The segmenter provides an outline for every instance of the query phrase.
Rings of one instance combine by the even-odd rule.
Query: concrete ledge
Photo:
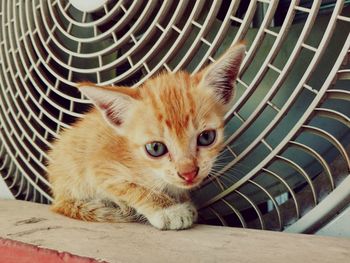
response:
[[[195,262],[319,262],[350,262],[350,239],[337,238],[250,230],[244,229],[197,225],[193,229],[181,231],[159,231],[150,226],[139,224],[119,224],[91,223],[74,220],[49,212],[48,206],[28,202],[7,200],[0,200],[0,237],[20,241],[42,247],[71,253],[80,256],[93,258],[110,262]]]

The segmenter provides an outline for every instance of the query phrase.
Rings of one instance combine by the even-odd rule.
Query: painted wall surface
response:
[[[350,220],[350,204],[346,209],[341,212],[338,216],[318,231],[315,233],[318,235],[323,235],[341,237],[350,237],[350,228],[349,224]]]
[[[7,186],[3,180],[1,176],[0,177],[0,199],[14,199],[13,195],[12,194],[9,190]]]

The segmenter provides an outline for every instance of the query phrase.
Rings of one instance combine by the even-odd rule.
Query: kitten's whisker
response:
[[[224,187],[222,182],[219,178],[214,176],[210,173],[208,174],[208,178],[210,178],[210,180],[214,182],[219,189],[220,190],[224,189],[226,187]]]
[[[227,188],[227,186],[221,181],[219,177],[211,177],[213,176],[209,174],[208,177],[209,179],[210,177],[212,182],[213,181],[216,186],[217,184],[217,186],[219,189],[220,190]]]
[[[233,170],[233,171],[222,173],[216,172],[216,170],[213,174],[217,177],[226,176],[233,176],[238,178],[239,177],[241,178],[245,176],[246,174],[239,171],[237,171]]]
[[[234,167],[230,167],[225,173],[221,173],[221,172],[216,170],[214,166],[213,167],[210,173],[211,175],[210,177],[212,181],[220,178],[227,180],[232,183],[233,183],[237,182],[240,178],[234,174],[232,173],[227,173],[230,172],[236,172],[242,177],[246,174],[242,171],[237,169]],[[236,179],[236,181],[233,180]],[[222,180],[221,181],[222,183]]]
[[[252,168],[245,165],[244,165],[237,163],[236,164],[228,168],[227,171],[237,169],[237,171],[241,171],[242,172],[247,173],[247,169],[248,171],[252,169]],[[216,163],[212,166],[215,168],[223,168],[227,166],[227,164]],[[242,166],[240,167],[245,168],[244,170],[242,169],[237,168],[236,166]]]
[[[230,175],[224,175],[223,178],[224,179],[230,182],[231,183],[236,183],[240,178],[234,175],[232,175],[228,176]]]
[[[234,166],[232,166],[228,168],[225,172],[231,171],[235,171],[243,173],[247,173],[241,169],[238,168]],[[221,167],[214,167],[213,165],[213,170],[215,170],[217,172],[221,172],[221,170],[217,170],[214,168],[223,168]]]
[[[234,175],[232,179],[230,176],[224,174],[219,176],[213,177],[212,176],[213,180],[219,180],[224,184],[225,184],[223,180],[225,180],[229,182],[230,184],[235,183],[239,180],[239,178],[235,176]],[[226,186],[227,188],[227,185]]]
[[[212,168],[208,176],[209,177],[211,181],[219,181],[223,184],[225,185],[225,183],[220,178],[225,179],[231,183],[234,183],[235,181],[233,179],[239,180],[240,178],[237,176],[231,173],[230,174],[224,173],[220,173],[214,169]],[[239,175],[245,175],[244,173],[238,170],[236,171],[242,174]],[[232,177],[234,178],[231,178]]]

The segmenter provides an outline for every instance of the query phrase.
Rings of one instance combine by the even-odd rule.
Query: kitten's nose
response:
[[[188,183],[194,182],[193,181],[196,177],[197,176],[199,171],[199,167],[196,167],[192,170],[180,173],[178,173],[179,177],[180,177],[186,181]]]

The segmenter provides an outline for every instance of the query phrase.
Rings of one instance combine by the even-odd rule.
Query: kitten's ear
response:
[[[79,90],[90,99],[91,99],[94,104],[103,114],[106,119],[110,124],[118,126],[122,124],[126,117],[128,111],[139,97],[139,90],[125,87],[103,86],[98,86],[91,83],[86,82],[78,84]]]
[[[242,43],[240,43],[235,45],[230,48],[215,62],[204,69],[199,73],[201,76],[200,86],[204,88],[209,88],[213,89],[218,99],[222,104],[227,105],[233,100],[235,82],[237,78],[239,72],[240,66],[245,54],[245,45]]]

